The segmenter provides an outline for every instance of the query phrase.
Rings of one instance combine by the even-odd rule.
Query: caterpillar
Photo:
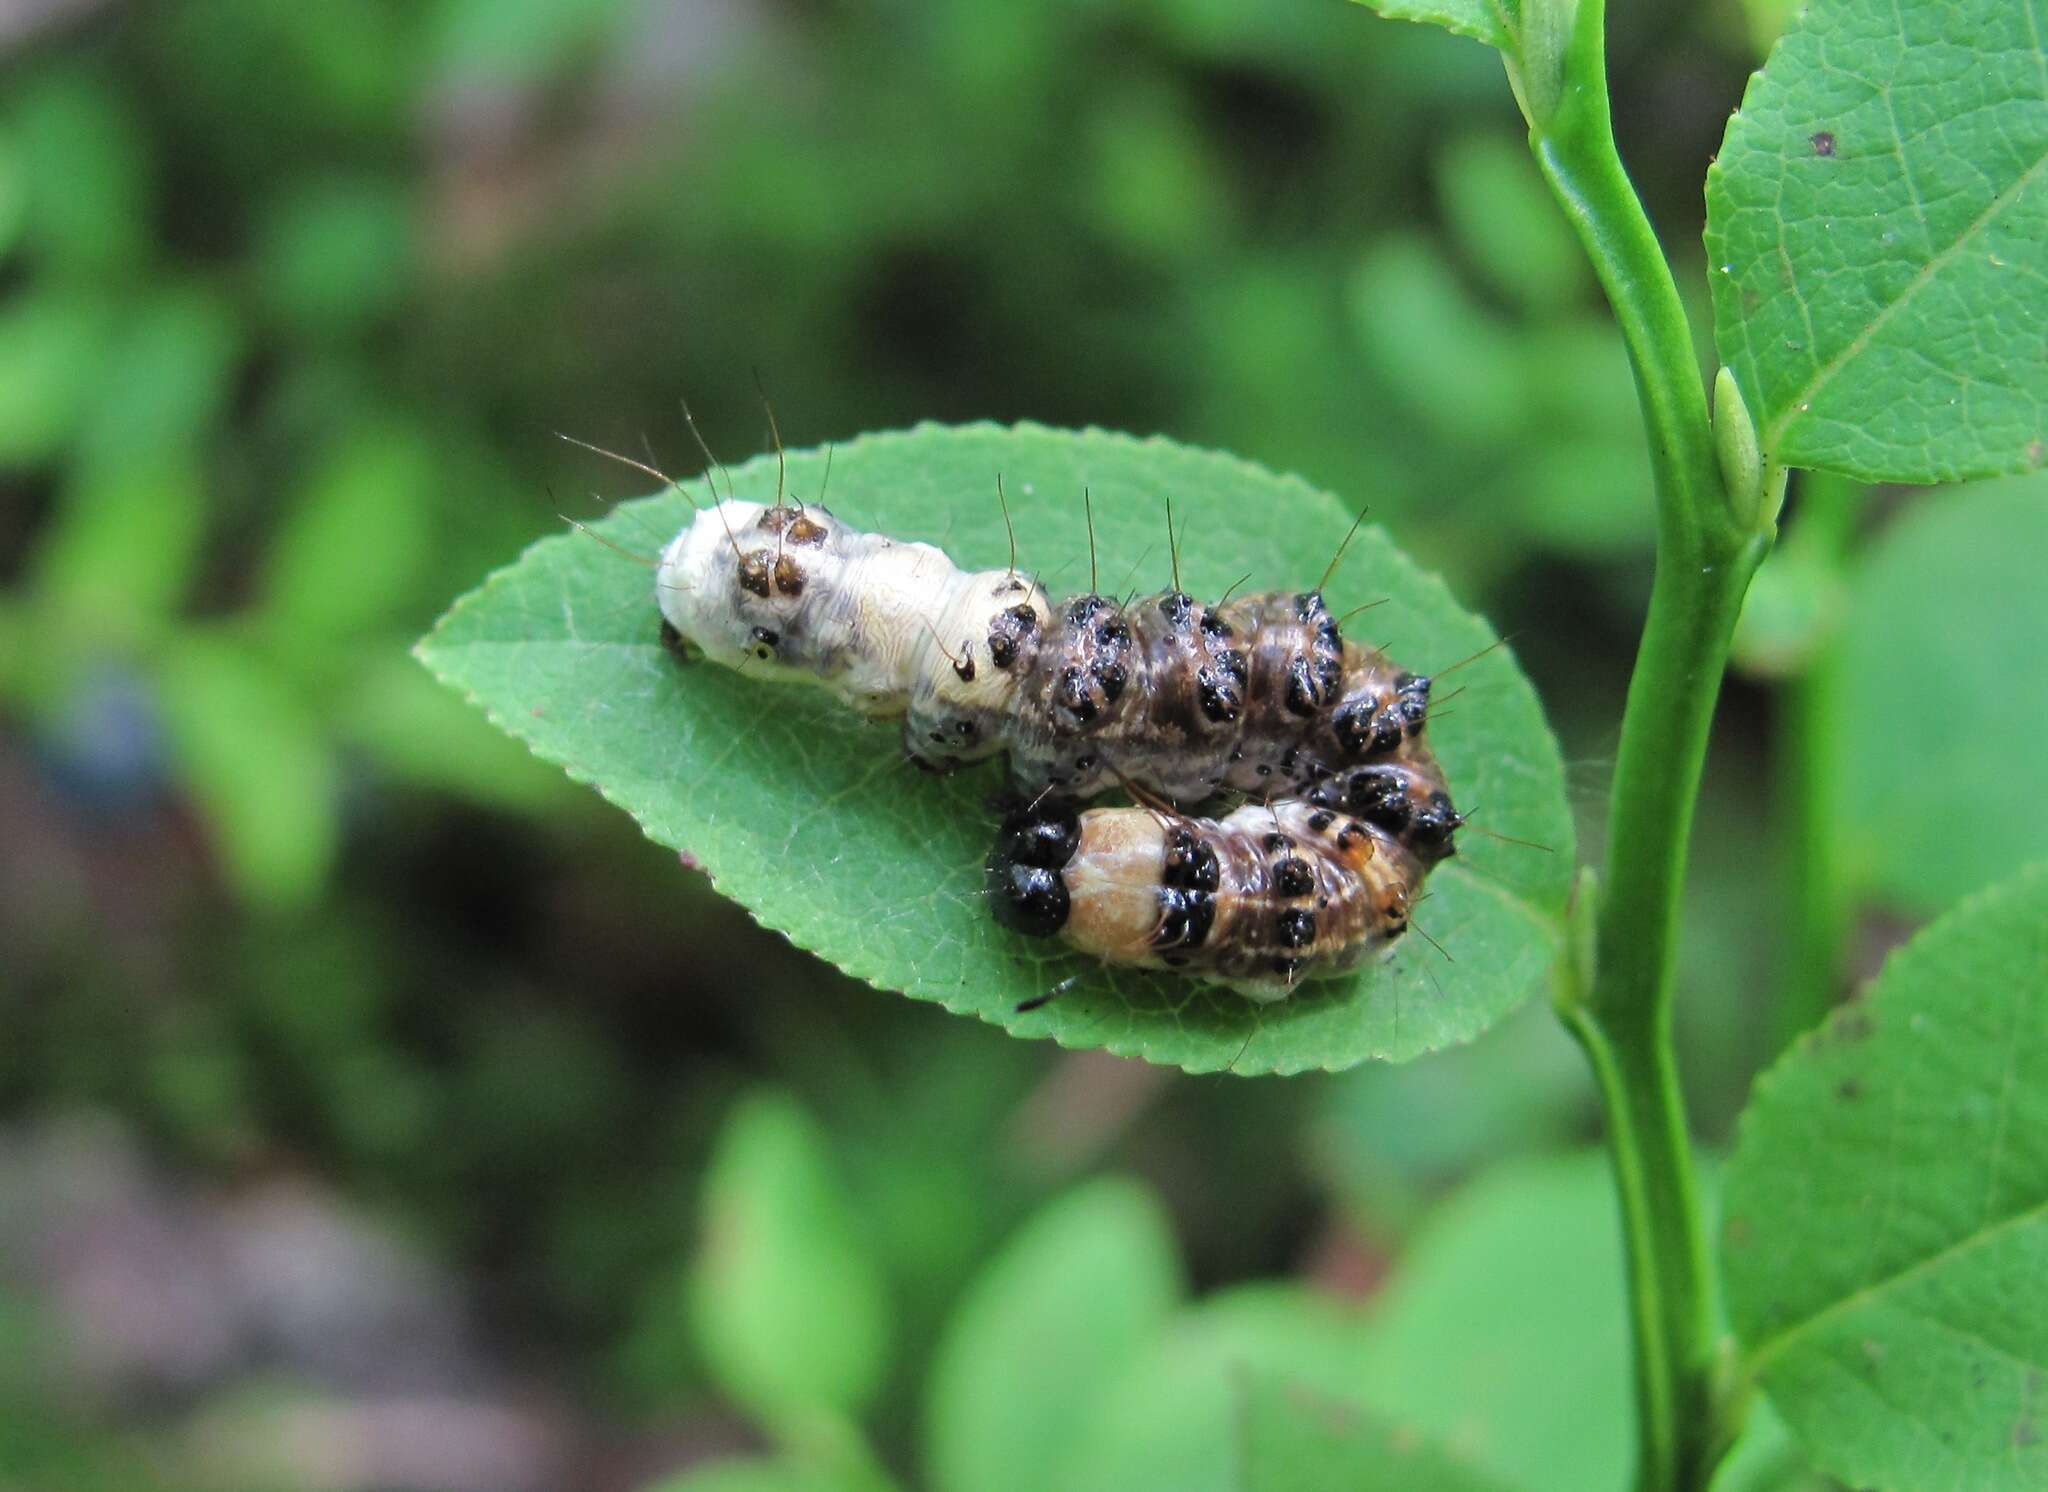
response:
[[[671,639],[757,676],[821,686],[871,718],[904,718],[904,744],[912,761],[938,771],[1003,754],[1014,790],[1088,798],[1125,782],[1175,802],[1197,802],[1227,792],[1286,797],[1349,766],[1417,744],[1427,718],[1431,681],[1343,637],[1319,590],[1254,594],[1208,606],[1177,588],[1120,605],[1095,591],[1059,603],[1015,569],[963,572],[937,547],[855,530],[821,507],[726,500],[700,512],[661,553],[656,593]]]
[[[1260,1004],[1285,998],[1299,981],[1345,973],[1390,946],[1407,930],[1424,876],[1452,850],[1452,835],[1460,823],[1432,759],[1373,763],[1318,783],[1303,798],[1242,806],[1220,819],[1191,817],[1158,807],[1076,809],[1068,800],[1047,798],[1008,815],[987,864],[988,895],[997,921],[1029,937],[1058,936],[1076,949],[1111,963],[1180,970],[1222,983]]]

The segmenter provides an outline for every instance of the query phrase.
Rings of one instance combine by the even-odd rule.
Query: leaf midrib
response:
[[[1771,1362],[1798,1339],[1824,1323],[1840,1317],[2022,1225],[2048,1217],[2048,1197],[2035,1204],[1980,1228],[1907,1266],[1855,1290],[1773,1334],[1749,1353],[1748,1377],[1760,1377]]]
[[[1942,268],[1997,216],[2018,199],[2021,191],[2048,163],[2046,151],[2007,185],[1948,245],[1928,260],[1899,294],[1830,360],[1817,368],[1812,376],[1784,405],[1780,413],[1766,428],[1763,444],[1767,452],[1775,453],[1781,446],[1786,431],[1811,402],[1812,398],[1868,347],[1879,331],[1923,289]]]

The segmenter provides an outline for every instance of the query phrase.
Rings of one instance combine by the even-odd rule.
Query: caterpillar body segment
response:
[[[1168,591],[1119,606],[1098,595],[1079,596],[1062,606],[1056,626],[1015,668],[1029,673],[1023,697],[1030,707],[1003,723],[1015,788],[1087,797],[1129,781],[1176,802],[1193,802],[1231,791],[1267,796],[1291,792],[1373,752],[1388,752],[1422,728],[1430,681],[1402,671],[1378,651],[1345,642],[1319,593],[1274,592],[1207,606],[1181,591]]]
[[[1300,982],[1345,973],[1389,949],[1406,930],[1427,863],[1396,836],[1364,820],[1298,800],[1243,806],[1219,819],[1191,817],[1149,808],[1098,808],[1081,811],[1050,799],[1007,820],[987,868],[992,905],[999,922],[1029,936],[1057,936],[1076,949],[1117,965],[1178,970],[1228,987],[1258,1003],[1281,1000]]]
[[[1311,808],[1343,812],[1395,837],[1426,870],[1456,852],[1452,836],[1466,821],[1453,804],[1436,761],[1419,740],[1408,742],[1398,759],[1369,763],[1308,786],[1302,798]]]

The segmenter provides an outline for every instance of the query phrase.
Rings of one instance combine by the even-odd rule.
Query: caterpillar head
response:
[[[871,714],[901,709],[900,694],[859,666],[862,657],[846,621],[847,537],[853,532],[822,508],[728,500],[699,512],[665,550],[655,576],[659,610],[684,641],[713,661],[757,678],[822,685]]]

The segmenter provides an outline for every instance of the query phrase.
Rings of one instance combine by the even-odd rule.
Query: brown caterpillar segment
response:
[[[1078,812],[1063,802],[1049,802],[1013,815],[1004,825],[987,869],[994,914],[1004,925],[1033,936],[1058,936],[1076,949],[1114,964],[1179,970],[1230,987],[1257,1003],[1284,999],[1301,981],[1340,974],[1389,949],[1409,926],[1410,910],[1429,865],[1394,834],[1362,819],[1295,800],[1271,805],[1246,805],[1220,819],[1190,817],[1144,808],[1101,808]]]
[[[1118,607],[1097,596],[1079,597],[1062,609],[1058,627],[1023,667],[1034,675],[1023,696],[1036,707],[1004,725],[1013,785],[1028,793],[1048,787],[1083,798],[1128,780],[1181,803],[1231,790],[1266,795],[1290,792],[1372,755],[1387,755],[1420,730],[1427,711],[1429,680],[1403,671],[1378,651],[1346,643],[1319,592],[1266,593],[1211,607],[1175,590]]]
[[[1451,800],[1438,764],[1418,739],[1408,742],[1400,759],[1363,765],[1309,786],[1301,800],[1318,813],[1347,815],[1364,821],[1399,840],[1426,869],[1455,853],[1453,835],[1466,822]]]

